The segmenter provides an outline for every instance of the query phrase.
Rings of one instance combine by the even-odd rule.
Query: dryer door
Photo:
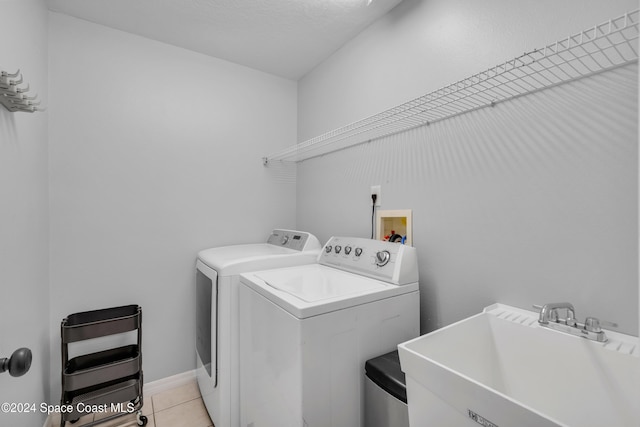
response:
[[[207,373],[213,380],[214,387],[217,387],[217,374],[218,370],[217,361],[218,335],[217,323],[218,307],[218,287],[217,272],[198,261],[196,272],[196,348],[197,354]]]

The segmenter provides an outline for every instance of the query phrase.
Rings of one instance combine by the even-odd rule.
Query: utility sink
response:
[[[564,426],[571,427],[640,427],[640,350],[637,337],[606,331],[608,342],[600,343],[538,326],[538,313],[495,303],[479,314],[399,345],[401,366],[406,375],[410,426],[433,426],[538,427]]]

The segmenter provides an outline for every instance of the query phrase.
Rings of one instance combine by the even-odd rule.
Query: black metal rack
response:
[[[142,341],[142,308],[136,305],[123,306],[72,314],[63,319],[61,327],[62,379],[61,404],[66,410],[61,413],[61,427],[68,421],[75,422],[82,416],[96,412],[95,410],[115,412],[111,415],[84,425],[88,427],[136,412],[138,425],[143,426],[148,422],[147,417],[143,416],[141,410],[143,402]],[[137,343],[86,354],[69,359],[69,344],[91,339],[126,333],[137,330]]]

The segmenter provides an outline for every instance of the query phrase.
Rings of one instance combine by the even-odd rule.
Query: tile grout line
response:
[[[153,425],[157,427],[155,416],[157,414],[168,410],[173,409],[181,405],[184,405],[197,400],[202,400],[202,396],[199,394],[198,396],[192,397],[184,401],[171,405],[160,410],[156,410],[156,406],[154,402],[154,395],[148,397],[150,402],[149,406],[151,407],[151,413],[146,415],[149,418],[153,418]],[[133,421],[127,421],[123,420],[122,424],[116,424],[111,427],[122,427]],[[95,414],[88,414],[93,416],[91,420],[86,419],[85,423],[93,421],[95,418]],[[209,423],[208,427],[215,427],[215,425]],[[84,424],[79,424],[79,427],[82,427]]]
[[[174,408],[178,406],[195,400],[202,399],[201,395],[178,403],[177,403],[157,411],[154,408],[153,412],[154,414],[158,412],[162,412],[172,408]]]

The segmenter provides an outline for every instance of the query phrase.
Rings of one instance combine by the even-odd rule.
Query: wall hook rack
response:
[[[612,69],[638,61],[639,9],[613,19],[524,54],[496,66],[387,110],[299,143],[263,158],[263,163],[266,167],[274,161],[298,162],[399,133],[482,108],[493,106],[501,102]]]
[[[0,103],[8,110],[12,112],[29,112],[44,111],[44,108],[40,107],[40,101],[35,101],[38,95],[30,96],[24,94],[30,90],[29,84],[24,87],[19,87],[24,81],[20,69],[14,73],[10,73],[0,70]]]

